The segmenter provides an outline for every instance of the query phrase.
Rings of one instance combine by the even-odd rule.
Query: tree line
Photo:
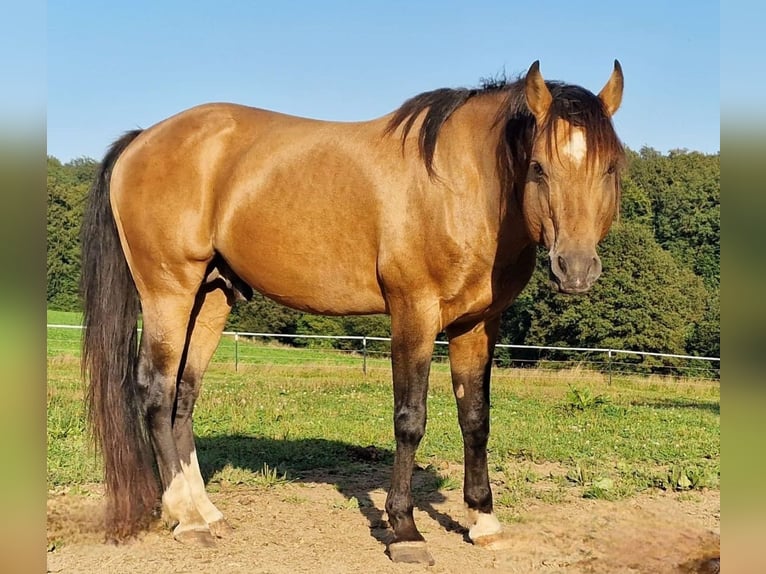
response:
[[[546,255],[540,250],[534,278],[502,319],[501,342],[514,344],[595,347],[720,357],[720,155],[678,150],[664,154],[646,146],[639,151],[627,150],[627,166],[623,173],[621,216],[599,248],[604,272],[589,294],[573,297],[556,294],[549,288]],[[97,160],[81,158],[65,163],[49,155],[47,177],[47,306],[53,310],[80,310],[78,287],[80,267],[79,233],[85,197],[98,167]],[[390,332],[387,316],[327,317],[293,311],[257,294],[251,301],[235,305],[228,322],[228,329],[268,333],[388,336]],[[316,343],[343,348],[344,341],[324,341]]]

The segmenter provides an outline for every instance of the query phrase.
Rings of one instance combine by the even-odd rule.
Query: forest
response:
[[[676,149],[665,154],[646,146],[639,151],[627,150],[627,164],[622,177],[621,216],[599,248],[604,272],[589,294],[573,297],[554,293],[549,286],[545,254],[539,249],[538,267],[529,285],[502,318],[501,343],[609,348],[715,357],[720,357],[720,155]],[[72,312],[80,309],[78,287],[80,267],[79,236],[84,200],[99,163],[92,158],[80,158],[64,163],[49,155],[47,165],[47,308]],[[235,330],[287,334],[309,334],[389,336],[389,319],[384,316],[325,317],[292,311],[256,294],[250,302],[237,304],[230,315],[228,327]]]

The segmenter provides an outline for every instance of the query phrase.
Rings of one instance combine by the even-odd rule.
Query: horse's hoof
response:
[[[513,542],[510,536],[505,531],[501,531],[496,533],[483,536],[479,536],[472,540],[474,545],[492,550],[498,550],[510,548]]]
[[[213,536],[208,528],[198,528],[174,532],[174,539],[182,543],[191,546],[210,547],[214,547],[216,544],[214,536]]]
[[[510,547],[511,540],[504,531],[501,524],[493,513],[481,513],[468,509],[468,518],[471,525],[469,529],[469,538],[474,544],[478,546],[495,550]]]
[[[389,556],[393,562],[402,563],[415,563],[432,565],[436,562],[428,551],[426,543],[422,541],[404,542],[397,542],[389,544],[388,549]]]
[[[223,518],[209,524],[209,528],[212,535],[217,538],[224,538],[229,536],[235,531],[224,518]]]

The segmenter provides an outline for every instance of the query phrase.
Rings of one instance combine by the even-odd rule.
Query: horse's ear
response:
[[[617,110],[621,103],[623,93],[624,81],[622,69],[619,61],[615,59],[614,64],[614,69],[608,81],[599,94],[599,97],[604,105],[607,115],[612,116]]]
[[[525,93],[527,105],[539,123],[543,121],[549,109],[552,102],[552,96],[539,70],[539,59],[532,64],[527,73],[525,80]]]

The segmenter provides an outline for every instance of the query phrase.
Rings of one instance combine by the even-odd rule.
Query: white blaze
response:
[[[587,148],[584,130],[580,128],[573,128],[570,137],[560,149],[563,154],[579,165],[585,156],[587,151]]]

